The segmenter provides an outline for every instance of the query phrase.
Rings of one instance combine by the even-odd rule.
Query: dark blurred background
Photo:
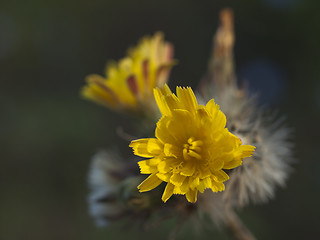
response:
[[[287,116],[288,125],[295,130],[295,156],[298,161],[285,189],[278,189],[276,198],[266,205],[248,207],[241,212],[242,218],[258,239],[319,239],[320,193],[319,129],[320,115],[320,0],[204,0],[200,1],[180,0],[145,1],[119,0],[62,1],[58,0],[1,0],[0,7],[0,177],[0,239],[46,239],[50,240],[73,239],[150,239],[164,239],[170,226],[163,224],[155,231],[143,234],[136,228],[124,231],[119,224],[107,229],[97,229],[87,213],[87,192],[86,178],[90,158],[97,150],[115,143],[123,144],[116,136],[115,127],[125,120],[117,114],[80,98],[79,91],[84,84],[84,77],[91,73],[103,73],[107,59],[118,59],[124,56],[128,47],[136,44],[138,39],[144,35],[160,30],[164,32],[167,40],[175,44],[175,56],[180,62],[172,71],[170,86],[181,85],[195,87],[206,71],[213,35],[216,30],[219,10],[226,6],[234,8],[236,39],[235,54],[239,79],[247,79],[251,89],[260,93],[259,98],[260,103],[278,109],[280,113]],[[197,239],[224,239],[223,235],[208,231]],[[182,233],[179,239],[185,239],[187,234]]]

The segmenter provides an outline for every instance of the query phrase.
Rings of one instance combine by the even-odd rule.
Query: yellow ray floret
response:
[[[114,110],[121,111],[149,111],[148,106],[153,103],[152,89],[155,87],[163,86],[168,80],[168,76],[172,66],[174,65],[173,56],[173,47],[170,43],[163,41],[163,34],[159,32],[152,37],[144,37],[135,48],[129,49],[128,56],[122,59],[117,63],[112,61],[107,65],[106,72],[106,78],[96,74],[90,75],[86,78],[87,85],[82,90],[82,95],[86,98],[95,102],[106,106]]]
[[[198,190],[202,193],[208,188],[215,192],[223,191],[225,189],[224,182],[230,178],[223,169],[232,169],[241,165],[243,158],[251,156],[256,147],[249,145],[243,145],[240,139],[228,131],[226,127],[226,118],[212,98],[205,106],[198,104],[195,95],[190,87],[186,88],[177,87],[176,91],[177,95],[173,94],[167,85],[162,88],[155,88],[154,91],[156,102],[162,114],[162,118],[158,121],[155,133],[155,138],[148,138],[135,140],[131,142],[130,147],[132,147],[135,154],[149,159],[138,162],[141,174],[150,174],[150,176],[137,187],[142,192],[151,190],[159,186],[163,181],[167,183],[162,199],[165,203],[173,194],[184,194],[189,202],[196,202]]]

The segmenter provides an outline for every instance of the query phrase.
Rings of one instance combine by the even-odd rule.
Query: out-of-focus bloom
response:
[[[140,170],[142,174],[152,174],[137,187],[142,192],[152,190],[163,182],[167,182],[162,198],[165,203],[173,194],[184,194],[189,202],[196,202],[198,190],[202,193],[208,188],[215,192],[226,190],[223,183],[230,178],[224,170],[236,168],[242,164],[242,159],[246,157],[250,157],[256,147],[249,145],[242,145],[241,139],[230,133],[226,127],[226,117],[219,109],[219,107],[212,98],[206,105],[198,105],[197,101],[191,88],[185,88],[177,87],[176,91],[177,95],[173,94],[166,84],[163,88],[153,90],[157,104],[163,116],[159,121],[155,132],[156,138],[149,138],[136,140],[132,141],[130,145],[133,149],[136,155],[152,159],[144,160],[139,162]]]
[[[144,37],[135,48],[129,49],[128,56],[120,60],[119,63],[111,62],[106,66],[106,77],[94,74],[87,77],[87,84],[82,91],[82,95],[86,98],[117,111],[142,112],[146,113],[155,106],[152,94],[153,87],[162,86],[168,81],[168,76],[171,69],[174,64],[173,57],[173,47],[170,43],[163,41],[163,34],[159,32],[152,37]]]
[[[99,226],[104,226],[109,225],[109,223],[123,216],[125,212],[124,207],[117,201],[117,197],[119,193],[119,185],[123,178],[119,173],[123,168],[118,156],[110,152],[104,151],[96,154],[92,159],[89,175],[88,181],[91,192],[88,199],[89,203],[89,211],[91,216],[95,218],[96,224]]]
[[[137,175],[136,166],[135,164],[124,164],[120,156],[112,151],[99,151],[92,159],[88,181],[89,182],[90,192],[88,200],[89,204],[89,212],[98,226],[106,226],[117,220],[128,216],[134,217],[142,222],[144,219],[154,207],[154,205],[159,205],[161,194],[156,192],[152,194],[140,194],[136,187],[142,180],[142,176]]]

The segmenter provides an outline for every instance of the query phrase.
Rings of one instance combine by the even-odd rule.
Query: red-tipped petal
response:
[[[87,77],[87,81],[89,84],[93,84],[96,85],[103,90],[112,98],[114,102],[119,103],[120,103],[120,100],[114,91],[109,87],[105,84],[104,83],[102,78],[98,75],[92,74]]]
[[[142,69],[144,80],[146,87],[148,87],[149,83],[149,60],[144,60],[142,64]]]
[[[129,88],[134,95],[137,96],[139,91],[138,86],[137,80],[135,76],[133,75],[129,76],[127,79],[127,83]]]

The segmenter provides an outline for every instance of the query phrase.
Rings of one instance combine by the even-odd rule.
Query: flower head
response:
[[[173,48],[171,44],[163,41],[163,34],[158,32],[152,37],[144,37],[135,48],[129,49],[128,56],[120,60],[119,63],[113,62],[107,63],[106,73],[106,77],[94,74],[87,77],[87,84],[82,91],[82,95],[86,98],[115,110],[120,111],[125,111],[138,112],[142,110],[148,111],[153,104],[152,89],[155,87],[164,85],[167,82],[169,73],[174,62],[172,59],[173,55]]]
[[[173,194],[184,194],[189,202],[196,202],[198,190],[202,193],[208,188],[214,192],[223,191],[225,188],[223,182],[230,178],[223,169],[232,169],[241,165],[243,158],[251,156],[256,147],[249,145],[242,145],[241,139],[230,133],[226,127],[226,117],[219,109],[219,107],[212,98],[206,105],[198,105],[195,95],[190,87],[186,88],[177,87],[176,91],[177,95],[173,94],[167,85],[162,88],[158,88],[154,89],[154,95],[158,106],[162,114],[162,118],[158,121],[155,133],[156,138],[147,138],[132,141],[130,145],[133,149],[135,154],[149,159],[138,162],[142,174],[152,174],[137,187],[142,192],[152,190],[163,182],[167,182],[162,198],[165,203]]]

